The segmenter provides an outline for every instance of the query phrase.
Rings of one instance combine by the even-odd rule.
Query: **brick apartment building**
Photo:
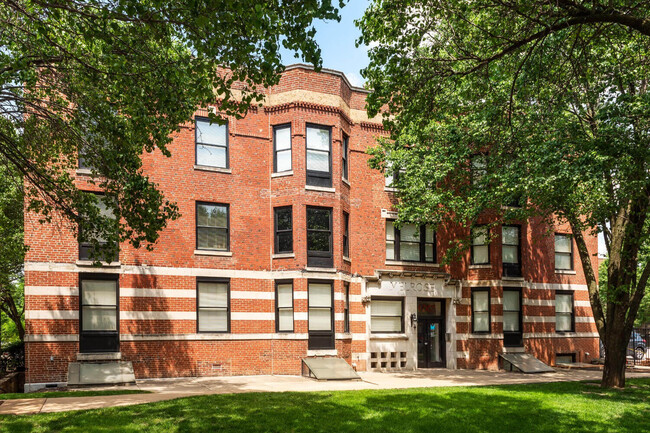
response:
[[[384,174],[369,168],[367,150],[383,132],[380,119],[369,119],[364,109],[367,90],[351,86],[343,74],[328,70],[317,73],[305,65],[289,66],[278,85],[269,89],[263,107],[252,109],[244,119],[230,118],[226,126],[210,125],[202,111],[197,111],[194,123],[185,125],[170,146],[171,159],[157,153],[145,155],[144,171],[180,209],[183,217],[169,224],[152,253],[122,244],[117,261],[100,267],[90,266],[87,245],[80,245],[64,222],[40,225],[35,215],[25,215],[25,242],[30,246],[25,265],[27,388],[67,382],[68,364],[88,353],[110,353],[114,359],[131,360],[136,378],[264,374],[301,374],[301,359],[311,356],[338,356],[360,370],[407,370],[430,367],[496,369],[503,351],[527,351],[547,363],[570,360],[587,362],[598,356],[598,339],[582,270],[567,226],[554,227],[555,236],[543,236],[549,227],[533,222],[497,228],[489,245],[479,229],[467,257],[448,266],[438,265],[446,240],[458,235],[454,230],[405,225],[399,230],[393,227],[395,194]],[[75,174],[79,188],[95,191],[83,166]],[[589,251],[597,252],[597,238],[587,237]]]

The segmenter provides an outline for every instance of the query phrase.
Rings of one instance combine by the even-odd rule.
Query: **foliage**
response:
[[[25,366],[25,353],[24,342],[18,341],[7,345],[3,345],[0,349],[0,376],[6,372],[10,372],[18,370],[23,370]]]
[[[553,219],[570,223],[588,286],[597,327],[615,367],[606,361],[604,378],[613,368],[622,386],[625,348],[650,271],[638,251],[649,242],[645,224],[650,202],[650,94],[648,90],[650,36],[647,5],[633,1],[585,2],[540,0],[505,2],[491,0],[376,0],[359,22],[363,32],[359,42],[375,47],[369,51],[370,66],[362,72],[376,92],[369,96],[370,115],[382,110],[392,136],[373,151],[373,166],[383,169],[387,162],[405,171],[398,180],[400,221],[451,222],[472,227],[486,214],[494,225],[536,217],[551,223]],[[605,315],[584,233],[604,232],[610,259],[607,306]],[[473,177],[469,161],[481,152],[487,154],[487,174]],[[505,207],[516,201],[522,207]],[[636,278],[639,264],[644,271]]]
[[[635,385],[626,390],[602,390],[589,383],[574,382],[484,387],[451,387],[392,390],[369,390],[329,392],[302,392],[246,393],[200,396],[126,407],[21,416],[0,416],[0,431],[13,433],[59,431],[92,433],[118,430],[122,432],[214,432],[397,432],[402,433],[440,431],[452,433],[483,432],[549,432],[560,431],[583,432],[637,432],[650,430],[647,401],[650,396],[650,382],[647,378],[630,381]]]
[[[179,216],[178,207],[164,198],[153,179],[142,173],[142,158],[146,153],[159,152],[168,156],[171,136],[190,120],[197,107],[214,106],[219,114],[210,113],[211,121],[223,122],[224,116],[244,117],[249,106],[261,100],[261,87],[276,84],[283,69],[279,51],[282,47],[303,55],[305,60],[320,67],[321,59],[312,24],[315,19],[340,19],[333,0],[285,1],[164,0],[152,2],[143,0],[88,0],[69,2],[42,0],[20,0],[0,2],[0,154],[3,163],[12,166],[26,178],[28,207],[49,222],[60,211],[76,231],[82,223],[84,239],[100,249],[99,238],[108,241],[102,250],[104,257],[113,256],[118,241],[128,241],[135,247],[151,248],[168,222]],[[99,213],[96,196],[79,190],[73,178],[78,152],[82,153],[117,220]]]

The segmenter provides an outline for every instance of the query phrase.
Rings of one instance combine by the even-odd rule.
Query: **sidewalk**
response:
[[[253,392],[296,392],[383,389],[396,389],[426,387],[468,386],[513,384],[590,380],[599,380],[603,374],[599,371],[577,370],[559,370],[553,373],[537,374],[525,374],[500,371],[431,369],[400,373],[386,373],[360,372],[361,381],[319,381],[299,376],[246,376],[162,379],[149,379],[139,380],[136,385],[116,387],[83,388],[84,390],[97,389],[136,390],[149,391],[149,394],[136,394],[84,397],[38,398],[33,399],[7,400],[0,404],[0,415],[12,414],[21,415],[91,409],[148,403],[199,395]],[[650,377],[650,372],[638,373],[627,373],[627,378]]]

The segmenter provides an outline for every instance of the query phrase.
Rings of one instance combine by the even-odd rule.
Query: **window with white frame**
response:
[[[274,134],[274,173],[288,172],[292,170],[292,150],[291,127],[290,123],[284,125],[274,126],[273,130]]]
[[[403,299],[373,298],[370,305],[371,309],[371,333],[400,333],[404,332],[404,316]]]
[[[331,150],[331,127],[316,125],[307,125],[306,130],[306,141],[307,177],[306,181],[308,185],[324,187],[332,187]]]
[[[221,125],[216,123],[211,124],[209,119],[196,117],[195,122],[195,131],[196,163],[197,165],[221,168],[228,168],[229,164],[228,133],[228,124]]]

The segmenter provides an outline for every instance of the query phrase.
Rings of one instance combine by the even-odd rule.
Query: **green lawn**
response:
[[[69,397],[103,396],[110,395],[135,394],[149,393],[148,391],[132,390],[106,390],[102,391],[89,390],[85,391],[51,391],[27,393],[10,393],[0,394],[0,400],[26,399],[33,398],[46,398]]]
[[[628,388],[621,391],[612,390],[604,391],[594,384],[582,383],[562,383],[506,386],[305,393],[252,393],[193,397],[145,405],[64,413],[0,417],[0,430],[13,433],[57,431],[66,432],[142,432],[259,432],[443,432],[574,432],[650,432],[650,379],[628,380]]]

